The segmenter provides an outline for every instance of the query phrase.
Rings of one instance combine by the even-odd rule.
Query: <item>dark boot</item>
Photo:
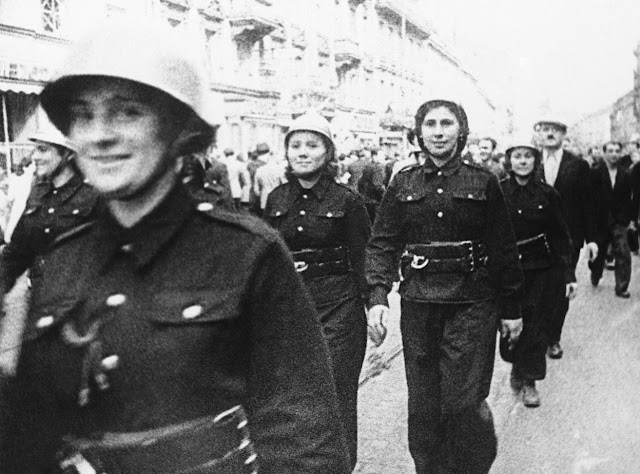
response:
[[[523,402],[526,407],[536,407],[540,406],[541,401],[540,396],[536,388],[535,381],[533,380],[525,380],[522,391]]]

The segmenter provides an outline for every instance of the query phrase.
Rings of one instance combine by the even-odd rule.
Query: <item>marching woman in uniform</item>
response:
[[[35,181],[29,196],[23,213],[16,225],[9,243],[3,248],[0,258],[0,271],[4,291],[10,291],[18,277],[28,269],[32,269],[31,279],[37,278],[36,260],[60,234],[82,223],[93,219],[97,195],[93,188],[87,184],[77,167],[75,146],[50,124],[30,137],[34,147],[31,157],[35,165]]]
[[[285,146],[289,167],[289,181],[273,190],[268,197],[265,215],[268,222],[281,233],[292,252],[296,266],[314,300],[331,356],[342,421],[345,428],[347,444],[351,459],[351,466],[355,468],[357,453],[357,401],[358,381],[365,354],[367,337],[365,309],[364,252],[370,233],[370,223],[363,200],[357,193],[335,181],[335,149],[328,121],[317,112],[309,112],[295,120],[285,137]]]
[[[207,202],[197,202],[180,183],[180,156],[203,151],[214,138],[205,99],[208,82],[196,56],[199,48],[166,26],[128,23],[97,28],[75,46],[59,75],[42,90],[41,101],[52,122],[78,146],[80,168],[99,194],[96,221],[68,232],[52,245],[39,268],[42,277],[34,287],[15,378],[10,388],[9,415],[0,422],[3,436],[1,473],[20,473],[197,474],[311,474],[346,473],[348,466],[328,351],[311,301],[296,273],[288,250],[276,232],[253,218],[230,214]]]
[[[401,307],[401,326],[409,397],[408,410],[409,448],[418,474],[445,473],[468,474],[488,472],[496,456],[497,444],[491,412],[487,403],[493,369],[496,334],[501,319],[503,333],[513,342],[518,336],[522,326],[518,302],[522,275],[506,204],[497,178],[491,173],[461,158],[469,132],[467,116],[461,105],[449,100],[431,100],[420,106],[415,117],[415,132],[426,159],[424,163],[400,171],[391,182],[379,209],[366,256],[366,277],[370,289],[368,321],[371,332],[383,335],[388,306],[387,296],[397,278],[399,263],[404,277],[400,285]]]
[[[505,340],[501,341],[501,352],[506,361],[512,362],[511,383],[514,390],[522,395],[523,404],[528,407],[540,406],[540,398],[535,381],[544,379],[546,374],[546,352],[549,341],[544,333],[543,320],[553,309],[554,296],[560,292],[570,299],[576,296],[577,284],[571,261],[571,241],[568,227],[564,219],[559,195],[555,189],[541,180],[535,178],[537,169],[541,164],[541,154],[527,139],[516,141],[505,151],[510,176],[501,182],[517,241],[519,255],[525,278],[524,294],[522,302],[523,330],[519,339],[510,349]]]

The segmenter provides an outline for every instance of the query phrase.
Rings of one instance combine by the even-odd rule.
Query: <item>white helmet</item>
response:
[[[41,103],[53,123],[60,129],[64,128],[68,108],[65,103],[77,82],[88,76],[104,76],[125,79],[152,87],[169,95],[189,107],[205,126],[219,125],[211,120],[212,114],[207,107],[210,102],[206,77],[199,45],[185,34],[172,29],[167,24],[153,23],[112,22],[93,29],[73,46],[65,63],[41,93]]]
[[[294,120],[293,120],[285,137],[285,145],[287,144],[290,137],[295,131],[313,131],[327,138],[333,145],[333,137],[328,120],[316,111],[312,109]]]

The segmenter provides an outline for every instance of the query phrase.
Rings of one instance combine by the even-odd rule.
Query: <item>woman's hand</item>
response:
[[[376,346],[380,346],[383,342],[387,333],[387,328],[386,328],[389,309],[387,306],[381,305],[375,305],[369,309],[367,313],[368,333],[369,336]]]
[[[570,301],[576,297],[578,289],[578,284],[575,282],[571,283],[566,284],[566,288],[565,295]]]
[[[508,338],[510,348],[512,348],[518,340],[522,331],[523,327],[523,322],[522,318],[510,320],[508,319],[502,319],[501,330],[501,337]]]

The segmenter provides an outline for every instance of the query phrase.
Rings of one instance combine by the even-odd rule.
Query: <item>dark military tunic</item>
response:
[[[335,182],[329,176],[324,176],[310,189],[303,189],[296,178],[274,189],[269,196],[264,217],[274,228],[280,231],[291,250],[315,249],[319,250],[342,247],[347,249],[350,270],[345,273],[324,275],[307,279],[304,272],[300,272],[314,300],[331,355],[342,419],[345,425],[353,466],[357,455],[357,398],[358,382],[366,348],[366,321],[364,309],[365,282],[364,277],[364,254],[370,231],[369,219],[362,198],[348,188]]]
[[[97,196],[94,189],[86,184],[81,176],[76,174],[65,184],[57,188],[49,181],[43,181],[35,184],[28,198],[24,212],[17,224],[13,233],[11,241],[3,250],[0,263],[4,290],[9,291],[13,286],[17,278],[34,264],[37,255],[41,254],[55,238],[64,232],[76,226],[93,218]]]
[[[519,377],[528,380],[540,380],[546,377],[546,361],[545,354],[549,342],[548,337],[544,332],[543,321],[546,315],[554,310],[553,305],[565,292],[566,284],[576,281],[572,259],[572,246],[568,227],[565,221],[559,195],[553,187],[532,177],[524,187],[516,182],[515,177],[511,176],[501,182],[517,241],[524,241],[545,234],[549,247],[549,255],[533,255],[529,258],[523,258],[521,263],[524,271],[525,279],[522,309],[524,327],[521,335],[514,349],[514,368]]]
[[[60,240],[38,265],[42,285],[35,286],[11,401],[12,415],[4,425],[10,443],[1,450],[10,453],[11,469],[1,472],[39,473],[50,466],[64,436],[94,438],[106,432],[133,432],[157,428],[218,414],[240,403],[246,410],[262,473],[346,473],[346,458],[327,352],[311,301],[296,274],[286,248],[273,230],[250,218],[225,213],[209,203],[195,203],[181,186],[177,186],[164,201],[132,228],[123,228],[102,208],[95,224],[78,230]],[[173,466],[192,457],[189,447],[167,451],[163,461]],[[107,377],[108,388],[102,391],[93,378],[101,373]],[[93,343],[84,346],[69,342],[93,333]]]
[[[484,400],[488,396],[493,368],[496,335],[499,319],[520,318],[518,299],[523,277],[506,205],[497,178],[487,171],[456,156],[439,169],[429,157],[424,164],[400,171],[392,181],[380,206],[366,257],[366,277],[370,290],[369,305],[387,304],[387,295],[398,276],[398,264],[403,251],[414,244],[474,241],[474,247],[483,247],[486,255],[485,265],[477,265],[470,271],[434,272],[403,265],[403,280],[400,285],[401,305],[401,324],[409,398],[409,448],[419,474],[435,472],[487,472],[495,458],[497,445],[490,411]]]

